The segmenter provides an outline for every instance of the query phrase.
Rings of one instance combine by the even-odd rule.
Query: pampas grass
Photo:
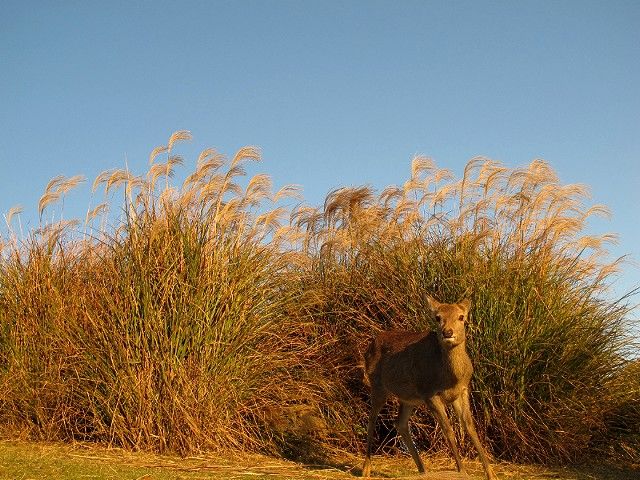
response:
[[[149,154],[149,171],[138,176],[125,169],[103,171],[92,183],[96,206],[88,208],[81,233],[78,220],[51,220],[23,237],[11,229],[0,256],[0,418],[5,429],[36,438],[89,440],[128,448],[181,452],[235,448],[291,455],[317,455],[324,448],[361,450],[368,399],[362,380],[360,352],[377,330],[391,328],[425,329],[430,325],[425,299],[428,292],[444,302],[471,296],[473,302],[468,344],[476,367],[473,398],[478,430],[497,457],[519,461],[571,462],[602,454],[638,461],[638,371],[628,358],[638,348],[627,329],[629,298],[610,302],[606,289],[622,260],[610,260],[605,250],[615,235],[584,233],[591,217],[609,215],[605,206],[591,205],[585,185],[562,185],[552,168],[541,159],[516,170],[480,156],[469,161],[460,179],[425,156],[412,159],[407,182],[377,192],[369,186],[340,188],[328,193],[323,206],[289,205],[302,199],[297,185],[274,189],[269,175],[246,176],[246,163],[261,160],[257,147],[243,147],[229,159],[213,149],[203,149],[181,185],[173,185],[176,173],[190,162],[174,151],[192,135],[180,130]],[[84,178],[59,176],[50,181],[38,205],[40,215]],[[417,416],[416,435],[422,447],[443,448],[429,416]],[[391,430],[392,407],[382,428]],[[13,209],[5,216],[8,226],[19,210]]]
[[[314,316],[340,344],[332,347],[331,368],[338,369],[345,397],[341,403],[358,406],[357,426],[366,424],[366,409],[360,389],[360,372],[354,368],[367,341],[377,330],[398,327],[422,330],[430,325],[424,298],[427,291],[450,303],[466,296],[473,297],[470,350],[476,366],[474,400],[481,432],[498,456],[519,461],[570,462],[590,457],[607,428],[605,419],[630,395],[637,397],[639,382],[626,369],[630,352],[638,347],[625,325],[630,307],[624,301],[606,301],[608,280],[619,270],[621,259],[609,261],[604,248],[615,236],[582,234],[591,216],[609,214],[602,206],[587,206],[588,189],[581,185],[562,185],[549,165],[538,159],[525,168],[511,170],[496,162],[477,157],[468,164],[460,181],[428,159],[418,158],[412,163],[411,178],[401,187],[389,186],[377,197],[370,188],[344,188],[328,193],[323,215],[314,222],[298,222],[308,235],[302,244],[315,260],[307,288],[323,300]],[[422,442],[435,442],[433,421],[423,417]],[[293,217],[302,220],[311,215],[307,208]]]

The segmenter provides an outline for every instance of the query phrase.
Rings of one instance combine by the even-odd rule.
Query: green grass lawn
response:
[[[356,457],[347,458],[333,465],[307,465],[263,456],[246,454],[190,457],[184,458],[106,448],[83,444],[55,444],[14,441],[1,441],[0,446],[0,479],[30,480],[41,479],[129,479],[133,480],[228,479],[276,480],[295,479],[347,479],[359,477],[360,471],[360,459]],[[482,469],[479,463],[466,461],[470,476],[463,476],[454,471],[452,462],[445,457],[427,458],[427,468],[431,471],[425,476],[417,476],[411,459],[403,457],[396,458],[374,457],[374,474],[380,478],[465,479],[483,479]],[[494,466],[500,479],[519,480],[557,479],[562,480],[576,479],[630,480],[640,478],[640,470],[618,471],[605,467],[576,470],[521,466],[500,463]]]

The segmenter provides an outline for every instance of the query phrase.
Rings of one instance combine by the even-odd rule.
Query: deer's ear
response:
[[[466,311],[468,312],[470,308],[471,303],[470,299],[466,298],[457,303],[459,304],[458,305]]]
[[[432,297],[429,295],[427,295],[427,300],[430,308],[432,312],[434,312],[438,309],[441,304]]]

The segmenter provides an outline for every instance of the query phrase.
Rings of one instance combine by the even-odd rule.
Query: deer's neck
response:
[[[465,341],[460,344],[450,349],[442,346],[442,357],[444,366],[456,379],[463,380],[471,376],[471,362],[466,350]]]

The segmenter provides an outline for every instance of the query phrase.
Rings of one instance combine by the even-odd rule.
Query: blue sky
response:
[[[264,161],[259,170],[271,174],[276,185],[302,183],[308,203],[321,203],[327,191],[338,186],[368,184],[380,188],[406,180],[411,156],[424,153],[460,176],[466,161],[480,154],[516,167],[541,157],[551,163],[564,183],[589,183],[595,203],[605,203],[613,210],[613,220],[593,223],[594,231],[620,233],[620,244],[611,248],[612,256],[628,254],[640,261],[640,1],[427,2],[291,1],[175,2],[3,1],[0,24],[0,212],[23,204],[22,223],[30,227],[37,223],[37,201],[49,179],[58,174],[84,174],[91,180],[104,169],[124,166],[125,157],[132,171],[145,172],[149,151],[178,129],[191,129],[195,139],[183,149],[188,164],[207,146],[229,154],[246,144],[261,146]],[[88,204],[89,187],[69,196],[64,211],[82,216]],[[615,288],[621,293],[640,284],[640,269],[628,265]]]

